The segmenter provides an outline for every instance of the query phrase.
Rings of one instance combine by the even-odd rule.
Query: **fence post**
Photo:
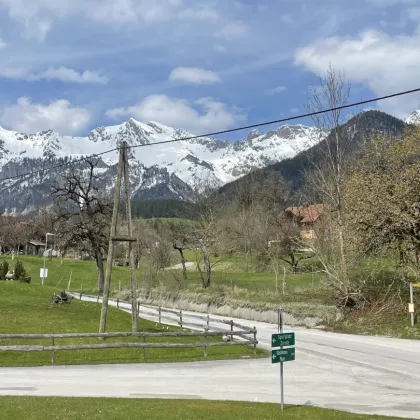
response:
[[[80,301],[82,298],[82,292],[80,292],[79,297]]]
[[[143,347],[143,361],[145,361],[145,355],[146,349],[147,348]],[[143,343],[146,344],[146,336],[143,336]]]
[[[161,325],[161,308],[159,305],[159,322]]]
[[[51,355],[51,364],[54,365],[55,361],[55,352],[56,351],[52,350]],[[53,335],[52,338],[52,346],[55,346],[55,339]],[[53,330],[51,333],[52,334],[54,334]]]
[[[207,318],[207,330],[209,330],[210,316],[208,313]]]
[[[231,332],[233,333],[233,320],[231,320],[230,323],[231,328]],[[231,336],[231,342],[233,342],[233,335],[232,333]]]
[[[180,320],[180,324],[179,322],[181,329],[183,325],[182,316],[182,311],[180,311],[179,314]]]
[[[256,336],[257,334],[257,330],[255,326],[254,326],[253,330],[254,346],[254,355],[256,355],[256,346],[257,340]]]
[[[205,327],[204,334],[205,332],[204,337],[204,356],[206,359],[208,355],[207,346],[207,335],[208,329],[206,328]]]
[[[117,308],[119,308],[119,298],[117,298]]]
[[[97,304],[99,301],[99,293],[97,296]]]

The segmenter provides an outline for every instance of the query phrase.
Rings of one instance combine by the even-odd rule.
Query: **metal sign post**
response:
[[[280,364],[280,380],[281,400],[281,411],[283,411],[284,407],[284,392],[283,373],[283,361],[281,361]],[[280,334],[284,333],[283,332],[283,310],[280,306],[279,311],[280,330]],[[284,348],[281,344],[280,349]]]
[[[278,321],[278,326],[279,334],[272,334],[272,347],[280,347],[280,349],[276,349],[272,350],[272,363],[280,363],[280,382],[281,404],[281,411],[285,410],[284,409],[284,402],[283,363],[289,361],[295,360],[295,347],[287,347],[295,345],[295,333],[283,333],[283,309],[279,307],[278,313],[279,315]],[[283,348],[284,346],[289,348]]]

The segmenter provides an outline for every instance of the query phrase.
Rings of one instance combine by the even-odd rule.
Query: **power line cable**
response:
[[[384,100],[409,94],[413,93],[420,92],[420,88],[404,91],[388,95],[357,102],[327,109],[275,120],[224,130],[201,135],[192,136],[138,145],[129,146],[130,149],[135,148],[159,145],[191,140],[236,132],[249,129],[300,119],[338,110],[345,109],[370,103]],[[92,157],[97,157],[120,149],[119,147],[96,154],[92,155],[73,161],[64,163],[14,176],[0,179],[0,182],[16,179],[32,175],[35,175],[41,172],[47,172],[51,170],[81,162]]]
[[[112,149],[96,154],[91,155],[78,159],[51,166],[46,168],[32,171],[22,174],[4,178],[0,179],[0,182],[17,179],[33,175],[36,175],[42,172],[48,172],[55,169],[71,165],[85,161],[88,159],[101,156],[119,150],[118,146],[117,148]]]
[[[209,133],[204,135],[187,137],[157,142],[153,143],[131,146],[128,148],[134,148],[152,146],[160,144],[164,144],[187,140],[191,140],[203,137],[207,137],[231,133],[235,132],[269,125],[276,124],[321,114],[334,111],[353,107],[383,100],[400,96],[406,95],[411,93],[420,92],[420,88],[410,90],[393,94],[353,103],[323,110],[317,111],[286,118],[259,123],[251,125]]]

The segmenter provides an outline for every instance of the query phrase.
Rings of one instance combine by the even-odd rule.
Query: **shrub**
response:
[[[9,266],[7,262],[8,261],[4,261],[1,265],[0,263],[0,280],[5,280],[6,278],[6,274],[7,274],[9,270]]]
[[[24,277],[26,273],[22,262],[19,260],[17,260],[14,271],[15,275],[15,280],[19,280]]]
[[[16,263],[14,272],[15,274],[15,280],[17,280],[23,282],[30,283],[31,281],[31,277],[27,274],[23,264],[19,259]]]

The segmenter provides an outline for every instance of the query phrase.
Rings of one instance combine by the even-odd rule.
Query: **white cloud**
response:
[[[157,121],[163,124],[177,128],[183,128],[195,133],[203,134],[209,132],[223,130],[233,126],[245,120],[245,115],[239,110],[230,108],[225,104],[211,98],[202,98],[192,104],[185,100],[177,98],[171,98],[165,95],[152,95],[145,98],[135,105],[124,108],[109,109],[106,113],[109,118],[132,117],[142,121]],[[196,106],[202,109],[197,110]]]
[[[213,47],[214,51],[216,51],[218,53],[225,53],[227,52],[227,48],[223,45],[219,44],[215,44]]]
[[[419,0],[366,0],[369,4],[380,7],[384,7],[391,6],[399,4],[406,5],[417,4],[415,3]]]
[[[279,18],[280,22],[287,25],[294,23],[294,20],[292,16],[290,15],[284,14],[286,15],[281,15]]]
[[[268,89],[264,92],[268,95],[273,95],[281,93],[287,90],[287,87],[283,86],[279,86],[269,89]]]
[[[180,11],[177,17],[183,20],[201,21],[199,20],[207,21],[215,21],[219,20],[220,16],[217,10],[213,9],[209,7],[202,7],[198,9],[189,8]]]
[[[68,83],[89,84],[105,84],[108,82],[108,78],[95,71],[86,70],[84,71],[79,71],[69,68],[63,66],[58,68],[51,67],[46,70],[38,72],[29,72],[28,70],[20,68],[10,68],[6,66],[0,68],[0,76],[3,77],[13,79],[19,79],[33,82],[43,80],[57,80]]]
[[[0,37],[0,49],[2,49],[6,47],[7,45]]]
[[[420,7],[415,7],[408,9],[408,15],[411,20],[415,22],[419,22],[420,20]]]
[[[228,24],[223,27],[223,28],[216,32],[216,36],[224,39],[229,40],[240,38],[241,38],[247,34],[248,30],[247,25],[244,23],[240,21],[236,21]]]
[[[211,84],[219,82],[220,78],[217,73],[207,70],[201,68],[193,67],[178,67],[173,69],[169,76],[169,81],[174,82],[180,82],[190,84]]]
[[[155,22],[168,20],[175,13],[183,9],[183,0],[59,0],[0,0],[0,7],[7,11],[10,19],[22,25],[24,29],[24,37],[33,38],[41,42],[45,40],[55,21],[79,15],[90,20],[103,23],[124,24],[130,23],[135,24],[147,24]]]
[[[344,71],[347,78],[351,81],[365,84],[376,94],[380,96],[412,89],[419,87],[420,62],[419,37],[402,35],[391,37],[381,32],[368,30],[355,37],[332,37],[320,40],[298,50],[295,55],[295,64],[303,66],[320,76],[324,75],[330,63],[336,68]],[[381,109],[402,118],[406,116],[416,107],[419,95],[408,95],[408,96],[381,101],[378,105]]]
[[[90,120],[90,115],[87,109],[79,107],[72,107],[68,101],[63,99],[52,102],[46,105],[42,104],[32,103],[27,97],[22,97],[17,100],[17,103],[10,106],[4,107],[0,110],[0,120],[1,124],[17,131],[29,133],[51,129],[65,135],[72,135],[77,133],[85,127]]]
[[[53,68],[51,67],[44,71],[37,73],[30,74],[27,80],[36,81],[43,79],[48,80],[58,80],[64,82],[76,83],[83,84],[105,84],[108,82],[108,78],[102,75],[95,71],[91,71],[87,70],[80,72],[70,68],[65,67]]]
[[[291,108],[290,111],[292,113],[296,113],[300,110],[297,108]]]

